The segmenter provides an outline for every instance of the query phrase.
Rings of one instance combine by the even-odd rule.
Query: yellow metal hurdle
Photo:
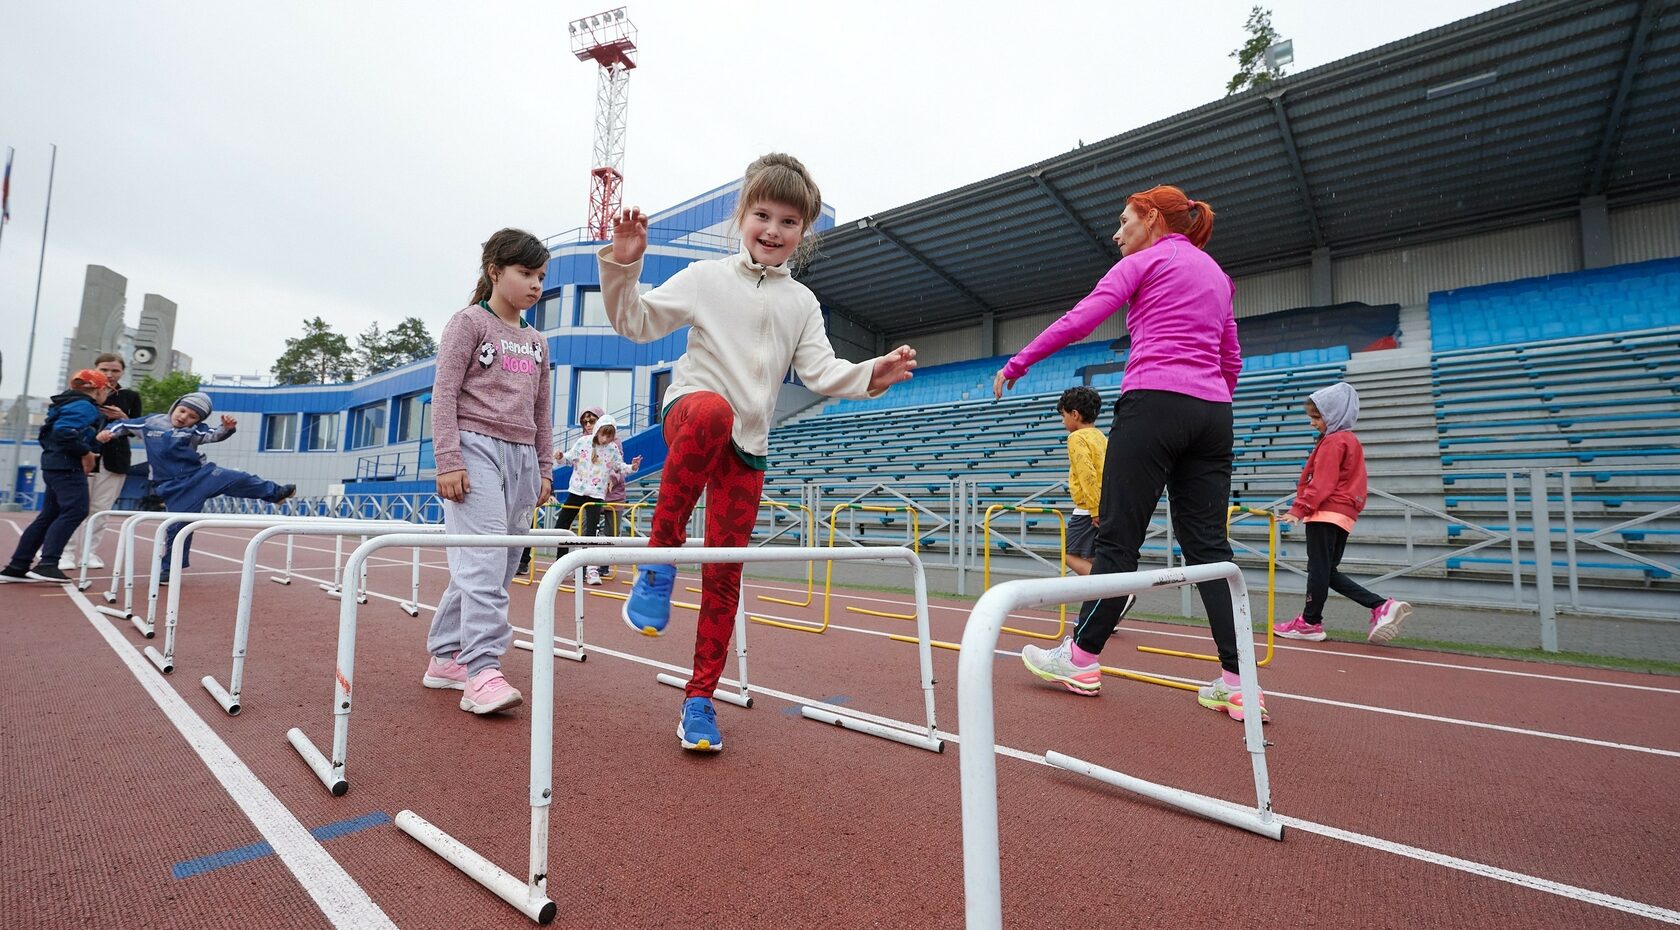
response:
[[[534,529],[538,528],[543,512],[547,510],[563,511],[567,507],[563,503],[553,501],[534,507],[531,514],[530,527]],[[524,573],[515,575],[513,582],[517,584],[528,586],[532,584],[536,574],[536,567],[535,552]],[[572,509],[577,510],[586,505],[571,505]]]
[[[1268,525],[1266,647],[1264,657],[1256,662],[1257,667],[1267,666],[1274,656],[1275,592],[1275,577],[1279,536],[1276,514],[1268,510],[1234,505],[1228,508],[1227,521],[1227,533],[1233,517],[1240,515],[1265,517]],[[1208,661],[1219,661],[1217,656],[1143,646],[1137,646],[1137,651]],[[1251,629],[1246,635],[1252,635]],[[1244,631],[1238,631],[1241,636]],[[1164,683],[1158,680],[1154,683]]]
[[[907,512],[911,525],[911,550],[919,554],[920,531],[918,510],[910,504],[902,505],[882,506],[851,502],[838,505],[831,511],[828,547],[834,548],[838,513],[843,510],[882,513]],[[916,619],[915,615],[881,611],[846,605],[847,611],[879,617],[912,621]],[[825,586],[824,629],[828,626],[829,603],[832,585],[833,562],[829,561],[827,567]]]
[[[1026,513],[1052,513],[1058,521],[1060,540],[1060,557],[1058,577],[1067,575],[1067,520],[1058,508],[1028,507],[1017,505],[995,504],[988,507],[983,517],[982,526],[983,570],[983,591],[990,589],[991,520],[994,514],[1001,511],[1021,514],[1024,522]],[[1002,626],[1001,631],[1032,638],[1059,641],[1065,633],[1067,604],[1063,603],[1059,607],[1059,618],[1057,632],[1051,635]]]

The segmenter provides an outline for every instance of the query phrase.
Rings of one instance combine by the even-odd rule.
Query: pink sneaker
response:
[[[489,668],[469,677],[460,704],[462,710],[482,715],[518,706],[522,701],[522,695],[508,683],[499,668]]]
[[[457,663],[453,658],[443,658],[432,656],[429,661],[421,682],[425,687],[433,689],[444,689],[465,690],[468,677],[465,667]]]
[[[1412,608],[1409,603],[1390,598],[1373,610],[1370,622],[1371,628],[1368,634],[1368,641],[1374,643],[1386,643],[1397,636],[1405,619],[1411,614]]]
[[[1285,638],[1317,642],[1324,641],[1327,637],[1321,624],[1312,624],[1305,621],[1303,616],[1299,616],[1287,622],[1274,625],[1273,630],[1276,635]]]

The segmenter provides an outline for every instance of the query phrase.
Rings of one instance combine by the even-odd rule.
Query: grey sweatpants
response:
[[[451,578],[432,620],[426,646],[432,655],[445,658],[452,656],[472,674],[499,666],[499,660],[511,644],[512,633],[508,617],[508,587],[517,569],[521,550],[516,547],[453,547],[446,550]],[[540,483],[535,448],[463,430],[459,435],[470,488],[462,503],[442,502],[447,533],[497,535],[527,532]]]

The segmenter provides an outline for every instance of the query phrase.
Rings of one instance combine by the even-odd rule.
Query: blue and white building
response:
[[[429,487],[435,474],[431,455],[430,405],[435,359],[426,359],[352,383],[254,388],[207,386],[218,413],[228,413],[240,418],[240,431],[210,451],[218,463],[299,485],[300,496],[312,497],[357,490],[404,491]],[[660,403],[674,364],[686,349],[687,328],[642,346],[615,334],[605,316],[595,254],[603,245],[581,228],[549,238],[548,292],[527,314],[527,320],[545,334],[550,352],[555,442],[575,436],[578,413],[592,405],[604,408],[621,424],[622,435],[656,437]],[[737,180],[652,216],[641,284],[645,290],[664,282],[689,263],[732,254],[739,246],[732,219],[742,182]],[[809,406],[817,397],[790,383],[781,401],[786,410]],[[644,455],[644,470],[653,470],[663,458],[663,445],[654,439],[650,447],[634,450]],[[836,342],[837,352],[857,359],[874,354],[874,345]],[[814,229],[821,231],[834,226],[834,209],[825,204]]]

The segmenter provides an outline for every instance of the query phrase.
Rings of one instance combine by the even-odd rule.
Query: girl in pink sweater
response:
[[[541,333],[524,321],[523,315],[541,296],[549,253],[540,240],[521,230],[503,229],[491,237],[482,251],[480,278],[470,305],[456,313],[444,327],[437,357],[433,393],[433,429],[438,495],[442,500],[447,533],[497,535],[524,532],[530,525],[531,509],[549,498],[552,490],[552,447],[547,343]],[[450,580],[434,615],[428,637],[429,662],[421,682],[428,688],[462,690],[461,709],[480,715],[516,706],[523,698],[502,676],[499,660],[511,643],[507,590],[520,558],[519,548],[448,548]]]

